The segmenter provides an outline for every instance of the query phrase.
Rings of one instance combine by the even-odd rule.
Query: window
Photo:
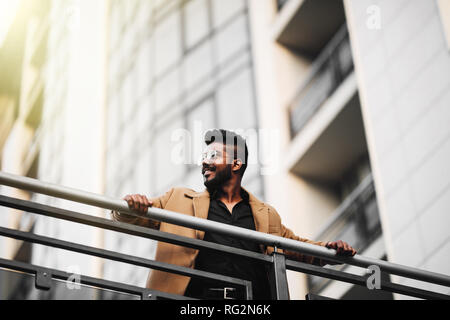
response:
[[[203,141],[204,133],[209,129],[215,127],[214,114],[214,105],[212,99],[208,99],[197,106],[187,115],[187,127],[190,133],[190,148],[188,156],[190,160],[191,168],[198,165],[201,153],[205,145]]]
[[[225,0],[227,1],[219,0],[212,0],[213,8],[213,15],[214,27],[216,28],[221,25],[241,11],[245,8],[245,0]]]
[[[246,17],[243,15],[234,20],[230,25],[228,25],[222,30],[220,30],[214,39],[215,42],[218,59],[219,64],[224,64],[228,60],[235,54],[246,47],[248,44],[248,35],[246,29]]]
[[[180,179],[184,172],[185,166],[183,163],[177,163],[179,154],[175,152],[181,148],[175,149],[180,145],[180,141],[172,141],[172,134],[174,134],[176,130],[182,128],[182,117],[179,120],[173,121],[166,126],[162,126],[162,130],[155,138],[152,150],[155,158],[155,169],[152,176],[154,177],[156,190],[158,194],[163,193],[175,182]]]
[[[214,107],[212,99],[208,99],[192,110],[188,115],[188,128],[191,132],[195,130],[195,126],[201,126],[202,130],[205,131],[215,126],[214,117]]]
[[[151,61],[151,41],[146,41],[141,48],[139,52],[136,68],[138,75],[137,86],[138,84],[138,96],[141,97],[147,93],[150,88],[152,78]]]
[[[151,178],[150,170],[151,166],[151,154],[149,148],[145,148],[142,153],[137,160],[136,166],[136,170],[134,172],[134,181],[133,185],[136,189],[136,193],[144,194],[149,195],[151,194],[151,186],[150,182]]]
[[[155,104],[156,114],[160,114],[163,110],[164,112],[170,103],[171,104],[175,102],[180,93],[180,69],[177,67],[171,71],[162,78],[158,79],[155,86]]]
[[[184,10],[184,15],[185,25],[184,29],[185,33],[185,44],[187,48],[190,48],[207,35],[209,32],[208,9],[206,0],[191,0],[185,5]]]
[[[203,181],[203,178],[201,172],[200,166],[198,166],[191,170],[190,170],[186,177],[183,181],[183,185],[184,187],[193,189],[198,192],[204,190],[205,188]]]
[[[150,23],[150,19],[152,14],[152,5],[150,1],[139,1],[137,16],[136,20],[137,22],[137,28],[143,33],[145,33],[151,25]]]
[[[247,68],[229,81],[228,83],[224,83],[218,90],[217,97],[218,104],[219,124],[220,127],[232,130],[254,128],[256,123],[254,108],[254,102],[252,85],[251,72],[249,68]]]
[[[134,86],[132,82],[132,74],[128,73],[125,79],[122,91],[122,105],[119,107],[121,108],[124,115],[124,119],[122,120],[128,121],[131,115],[131,113],[133,109],[135,94]]]
[[[142,100],[138,106],[136,110],[137,116],[138,117],[137,122],[137,126],[135,130],[138,134],[140,136],[147,136],[149,133],[152,125],[151,120],[152,113],[151,112],[150,97],[148,96],[144,96]],[[146,146],[148,142],[147,137],[142,141],[144,142]]]
[[[180,19],[179,12],[177,11],[172,13],[156,26],[155,31],[155,61],[156,59],[155,68],[156,74],[159,75],[180,58],[181,54]]]
[[[211,72],[213,67],[212,60],[211,43],[207,41],[193,51],[185,58],[184,63],[184,84],[185,90],[191,88],[200,81],[205,79]]]

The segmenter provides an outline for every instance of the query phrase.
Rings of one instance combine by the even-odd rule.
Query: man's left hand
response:
[[[347,243],[343,241],[339,240],[340,241],[335,241],[333,242],[331,241],[326,244],[326,247],[331,249],[335,249],[336,250],[338,255],[349,256],[353,256],[358,252]]]

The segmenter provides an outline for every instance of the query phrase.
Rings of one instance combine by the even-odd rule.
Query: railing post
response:
[[[272,254],[272,258],[273,260],[270,269],[270,283],[272,298],[278,300],[289,300],[289,292],[287,279],[286,272],[286,259],[284,254],[277,252],[277,247],[274,247],[274,250]]]
[[[46,290],[50,290],[52,286],[52,276],[50,271],[46,269],[42,268],[36,272],[35,279],[35,286],[37,289]]]

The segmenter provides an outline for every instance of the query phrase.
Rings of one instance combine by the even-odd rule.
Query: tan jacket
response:
[[[210,201],[209,191],[199,192],[185,188],[173,188],[161,197],[150,199],[155,207],[185,214],[191,216],[207,219]],[[323,246],[325,246],[325,242],[317,242],[298,237],[290,230],[281,224],[281,218],[273,207],[262,202],[249,193],[249,203],[253,214],[256,231],[267,233],[287,238]],[[205,232],[145,218],[138,218],[122,213],[112,212],[113,219],[117,221],[125,222],[147,227],[191,238],[203,239]],[[155,260],[163,262],[173,264],[185,267],[194,268],[194,263],[198,253],[198,250],[170,244],[162,242],[158,242]],[[183,295],[190,279],[189,277],[153,270],[149,275],[147,282],[147,288],[175,294]],[[283,252],[290,258],[295,260],[323,266],[324,262],[316,258],[289,251]],[[261,245],[261,253],[270,254],[274,251],[272,247],[266,247]]]

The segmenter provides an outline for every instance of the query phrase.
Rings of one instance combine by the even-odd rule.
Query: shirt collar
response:
[[[242,188],[241,189],[240,194],[242,198],[245,202],[249,202],[249,195],[247,191]],[[208,191],[210,194],[210,198],[213,199],[217,199],[218,197],[218,191],[216,190],[215,189],[212,193]]]

